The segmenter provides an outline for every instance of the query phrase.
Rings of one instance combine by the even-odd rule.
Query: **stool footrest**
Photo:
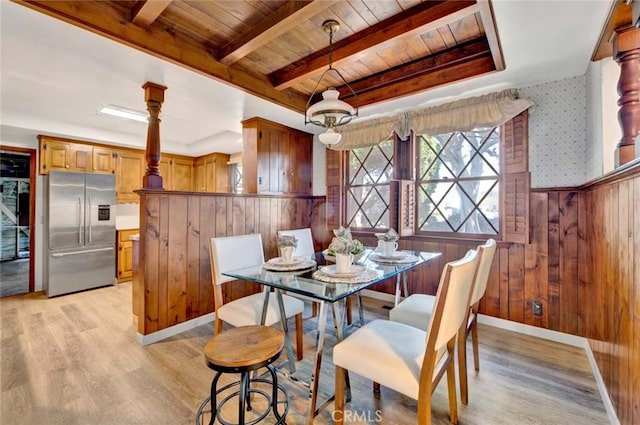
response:
[[[217,372],[212,382],[211,395],[204,400],[196,412],[196,425],[212,425],[217,422],[223,425],[254,425],[266,418],[271,411],[277,419],[276,425],[286,424],[285,420],[290,407],[290,400],[286,389],[278,382],[276,372],[272,365],[267,365],[267,373],[271,375],[271,379],[266,378],[264,374],[259,377],[249,379],[249,371],[242,372],[240,380],[228,384],[220,388],[215,388],[222,372]],[[221,412],[226,403],[235,398],[239,398],[238,422],[230,422],[223,418]],[[267,403],[266,409],[262,412],[253,412],[255,417],[250,420],[245,421],[245,411],[250,412],[254,410],[251,401],[251,395],[261,395]],[[232,389],[237,385],[238,389],[225,396],[220,402],[216,402],[217,396]],[[251,387],[255,384],[267,384],[271,386],[269,395],[268,389]],[[284,394],[284,399],[279,401],[278,392]],[[280,412],[278,406],[284,404],[284,411]],[[205,422],[206,416],[210,417],[209,421]],[[209,404],[211,409],[206,409]]]

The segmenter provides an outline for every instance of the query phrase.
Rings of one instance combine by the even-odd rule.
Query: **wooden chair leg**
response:
[[[222,330],[222,326],[223,324],[221,320],[216,316],[214,322],[214,335],[215,335],[219,334]]]
[[[417,411],[418,421],[418,425],[431,425],[432,423],[431,415],[432,415],[431,409],[432,395],[432,388],[431,384],[427,384],[427,388],[423,393],[422,399],[418,400]]]
[[[303,360],[303,323],[302,314],[300,313],[295,315],[296,339],[296,357],[298,361]]]
[[[316,302],[312,302],[311,307],[312,308],[311,317],[317,317],[319,312],[319,304]]]
[[[374,381],[373,384],[373,392],[377,394],[380,393],[380,385],[379,383]]]
[[[459,331],[458,336],[458,344],[457,348],[458,360],[458,372],[460,384],[460,396],[462,404],[467,405],[468,403],[468,388],[467,365],[467,357],[466,353],[467,349],[466,343],[467,337],[466,328],[464,328]]]
[[[479,356],[478,339],[477,316],[474,312],[473,314],[471,325],[472,343],[473,350],[474,360],[475,371],[479,371]]]
[[[344,425],[344,414],[345,392],[345,369],[340,367],[336,366],[335,371],[335,395],[334,410],[333,419],[335,425]]]
[[[448,395],[449,399],[450,411],[450,419],[451,423],[455,425],[458,423],[457,408],[456,388],[455,381],[455,367],[453,354],[454,347],[448,347],[449,353],[451,360],[448,365],[446,373],[447,377]]]
[[[346,305],[347,324],[350,325],[351,325],[353,321],[352,316],[352,299],[351,297],[347,297],[346,304]]]

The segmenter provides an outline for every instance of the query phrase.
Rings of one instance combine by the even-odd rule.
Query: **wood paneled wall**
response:
[[[548,191],[531,193],[530,244],[499,243],[492,266],[485,296],[481,302],[480,312],[495,317],[577,335],[584,334],[584,321],[585,306],[578,296],[581,286],[578,274],[578,262],[579,226],[587,226],[579,212],[585,197],[576,191]],[[475,248],[484,241],[463,241],[410,237],[400,239],[399,248],[443,253],[438,260],[414,271],[409,278],[411,292],[435,294],[444,263],[461,258],[467,250]],[[533,316],[532,301],[542,302],[542,316]],[[389,282],[374,289],[390,293],[395,287]],[[375,239],[359,236],[365,244],[375,245]]]
[[[582,322],[591,347],[620,421],[622,425],[640,425],[640,162],[636,161],[629,170],[586,188],[584,192],[585,204],[584,214],[588,224],[585,234],[585,249],[579,248],[579,268],[580,286],[586,289],[578,294],[583,300],[584,308]]]
[[[174,192],[142,189],[139,193],[141,203],[139,288],[144,297],[138,318],[138,331],[144,335],[193,319],[213,311],[213,298],[209,256],[209,237],[258,233],[262,235],[266,259],[279,255],[276,243],[278,230],[311,227],[319,249],[325,244],[329,234],[326,228],[325,197],[312,197],[240,195]],[[225,286],[225,297],[234,298],[260,289],[251,284],[239,285],[234,284]]]

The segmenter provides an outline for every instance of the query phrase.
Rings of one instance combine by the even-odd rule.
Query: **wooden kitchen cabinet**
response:
[[[195,166],[194,160],[186,157],[175,157],[172,161],[172,190],[181,191],[193,191],[194,187]]]
[[[167,190],[184,191],[194,191],[195,169],[195,163],[193,159],[189,157],[170,154],[162,154],[160,164],[159,166],[161,175],[163,178],[163,188]]]
[[[130,237],[139,234],[139,229],[130,229],[128,230],[121,230],[117,231],[118,252],[117,257],[117,280],[120,282],[131,280],[133,268],[133,243]]]
[[[92,146],[92,167],[94,173],[102,173],[115,174],[115,166],[116,162],[115,157],[115,151],[109,148],[98,146]]]
[[[213,192],[230,193],[229,168],[228,164],[230,156],[227,154],[217,153],[214,153],[197,158],[195,164],[195,190],[201,192]]]
[[[98,146],[82,143],[76,143],[72,140],[56,137],[39,135],[40,165],[40,174],[47,174],[51,171],[63,171],[96,173],[113,174],[115,171],[115,165],[114,150],[106,147]]]
[[[139,197],[134,191],[142,188],[142,180],[146,170],[146,163],[144,151],[124,149],[118,149],[116,152],[116,200],[118,203],[139,202]]]
[[[309,134],[260,118],[253,118],[243,121],[243,193],[279,193],[310,194],[312,190],[312,150],[313,136]]]

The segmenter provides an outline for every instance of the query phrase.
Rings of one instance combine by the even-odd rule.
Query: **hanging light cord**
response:
[[[333,61],[333,42],[332,44],[333,38],[333,27],[330,27],[329,36],[330,40],[329,60],[330,61],[329,65],[329,69],[333,69],[332,65]]]

